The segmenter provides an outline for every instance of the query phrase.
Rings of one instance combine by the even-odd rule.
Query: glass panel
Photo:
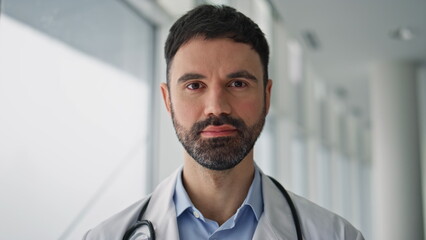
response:
[[[265,126],[262,133],[258,139],[255,145],[254,156],[256,164],[262,169],[265,174],[273,176],[276,176],[275,165],[274,167],[275,154],[276,140],[274,140],[277,135],[274,130],[276,125],[272,119],[268,118],[268,122]]]
[[[151,80],[152,66],[153,48],[149,46],[153,45],[153,26],[149,24],[138,16],[125,5],[119,1],[111,0],[75,0],[71,1],[63,0],[4,0],[2,6],[2,13],[37,30],[48,36],[56,39],[69,46],[136,76],[136,77]]]
[[[230,3],[230,1],[228,0],[198,0],[197,1],[201,3],[199,4],[204,4],[204,3],[208,4],[223,5],[229,5]]]
[[[302,196],[307,197],[308,195],[308,186],[309,178],[308,180],[309,175],[308,170],[308,162],[306,154],[306,144],[303,138],[298,137],[294,137],[292,142],[291,149],[292,154],[291,158],[292,164],[291,162],[292,172],[292,180],[294,192]]]
[[[332,196],[331,187],[331,173],[330,154],[328,149],[322,145],[320,145],[318,153],[319,153],[318,160],[319,164],[318,165],[318,185],[319,203],[320,205],[326,208],[331,209]]]
[[[259,26],[262,30],[270,46],[270,48],[273,44],[272,27],[273,29],[273,16],[271,8],[271,4],[268,1],[264,0],[254,0],[253,2],[252,0],[253,8],[253,19]]]
[[[352,211],[353,201],[352,193],[353,195],[353,190],[351,187],[351,175],[350,162],[347,156],[343,154],[340,160],[341,161],[340,166],[340,170],[342,173],[340,176],[341,186],[340,184],[341,190],[340,189],[341,197],[341,204],[343,212],[342,211],[342,216],[352,221]]]
[[[81,239],[84,232],[104,219],[140,198],[145,192],[143,177],[145,169],[149,97],[149,87],[152,77],[153,27],[120,2],[113,0],[62,1],[56,0],[31,1],[17,0],[3,0],[0,24],[0,173],[0,191],[3,195],[0,206],[0,239]]]

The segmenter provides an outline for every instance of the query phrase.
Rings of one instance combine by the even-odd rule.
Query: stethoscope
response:
[[[152,223],[148,220],[143,220],[142,218],[148,206],[150,199],[150,197],[143,206],[138,216],[136,223],[131,226],[125,233],[122,240],[155,240],[155,231]],[[298,240],[302,240],[301,226],[300,223],[295,206],[288,193],[282,185],[278,181],[273,178],[269,176],[269,177],[283,195],[287,201],[291,210],[292,215],[296,229],[297,237]]]

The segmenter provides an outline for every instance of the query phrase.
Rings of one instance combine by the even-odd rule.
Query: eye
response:
[[[233,81],[230,85],[231,87],[242,88],[247,86],[247,84],[243,81],[236,80],[238,81]]]
[[[188,89],[192,90],[196,90],[202,88],[203,86],[201,83],[197,82],[192,82],[194,83],[190,83],[185,87]]]

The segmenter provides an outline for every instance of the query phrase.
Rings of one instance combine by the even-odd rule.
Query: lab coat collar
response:
[[[255,232],[253,238],[254,240],[275,239],[279,240],[292,239],[296,236],[296,231],[290,208],[285,198],[270,179],[259,169],[261,173],[264,207],[264,211],[260,218]],[[178,178],[182,168],[179,168],[159,185],[153,193],[151,197],[150,205],[147,209],[143,219],[150,219],[153,223],[155,230],[157,239],[179,239],[175,206],[173,200],[174,188],[176,184],[177,176]]]

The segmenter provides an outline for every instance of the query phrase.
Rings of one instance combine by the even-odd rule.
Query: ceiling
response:
[[[319,44],[317,49],[311,48],[308,44],[304,44],[307,58],[320,78],[330,83],[337,92],[346,92],[346,99],[351,109],[360,113],[363,119],[369,122],[369,96],[368,92],[369,66],[373,62],[392,61],[401,61],[426,62],[426,0],[368,0],[348,1],[326,0],[318,1],[272,0],[290,35],[306,43],[303,36],[307,31],[313,34]],[[391,31],[401,27],[407,27],[411,29],[414,35],[413,39],[406,41],[398,40],[391,37]]]

